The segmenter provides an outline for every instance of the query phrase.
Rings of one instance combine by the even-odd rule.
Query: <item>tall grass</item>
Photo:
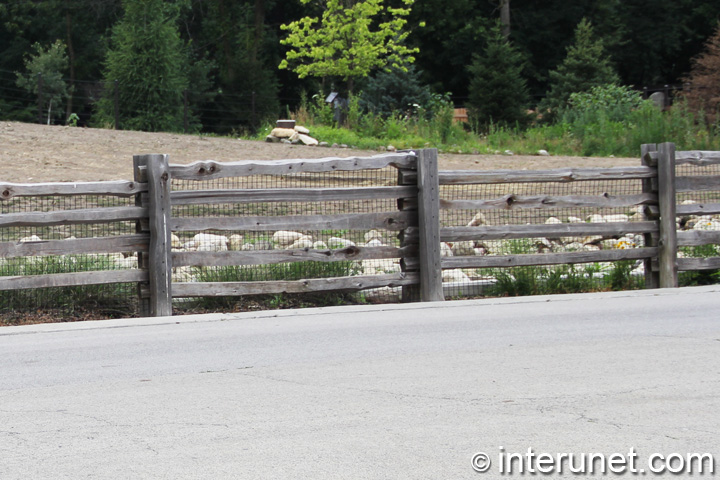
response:
[[[361,111],[356,100],[351,98],[347,113],[347,124],[341,127],[333,119],[333,108],[325,103],[322,94],[304,100],[297,111],[290,114],[299,123],[310,127],[313,135],[320,141],[364,149],[382,149],[390,145],[400,149],[433,147],[447,153],[467,153],[482,154],[503,153],[508,150],[516,154],[535,154],[540,150],[546,150],[552,155],[585,156],[613,156],[637,157],[643,143],[674,142],[679,149],[720,150],[720,136],[715,125],[706,125],[703,115],[693,115],[681,101],[667,111],[661,111],[649,101],[642,101],[638,93],[627,88],[612,86],[599,87],[592,92],[576,96],[575,101],[553,124],[534,123],[530,127],[490,125],[483,133],[471,132],[468,126],[453,122],[453,108],[449,101],[441,99],[429,110],[418,107],[386,117]],[[260,135],[268,134],[272,126],[267,126]]]

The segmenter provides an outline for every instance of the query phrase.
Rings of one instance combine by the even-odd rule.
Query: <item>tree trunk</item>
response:
[[[261,49],[264,36],[265,12],[265,6],[266,0],[255,0],[254,5],[254,40],[251,52],[251,60],[253,64],[256,62],[260,49]]]
[[[66,120],[73,112],[73,99],[75,75],[75,63],[76,59],[72,39],[72,17],[68,3],[68,1],[66,0],[65,4],[66,6],[66,45],[68,50],[70,83],[68,90],[68,95],[66,107]]]
[[[500,0],[500,16],[501,22],[503,26],[502,31],[503,35],[506,39],[509,38],[511,30],[510,9],[510,0]]]

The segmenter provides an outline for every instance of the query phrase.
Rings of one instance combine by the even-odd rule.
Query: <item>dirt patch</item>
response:
[[[132,158],[133,154],[156,153],[169,154],[172,163],[184,164],[200,160],[234,161],[239,160],[270,160],[279,159],[366,156],[381,153],[376,151],[300,146],[224,138],[166,133],[155,133],[55,126],[0,121],[0,159],[3,169],[0,181],[13,182],[82,181],[132,179]],[[477,155],[440,154],[441,169],[473,169],[478,170],[501,169],[547,169],[565,167],[602,167],[640,165],[638,158],[598,158],[594,157]]]

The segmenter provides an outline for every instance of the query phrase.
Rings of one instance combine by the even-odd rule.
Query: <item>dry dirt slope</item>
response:
[[[0,163],[2,167],[1,182],[79,181],[132,179],[132,154],[155,153],[167,153],[173,163],[188,163],[194,161],[211,159],[220,161],[285,159],[290,158],[315,158],[333,156],[374,155],[380,152],[345,149],[338,149],[276,144],[227,138],[216,138],[193,135],[123,131],[28,124],[12,122],[0,122]],[[539,169],[565,167],[601,167],[627,165],[639,165],[639,159],[609,158],[473,155],[459,155],[441,154],[440,159],[441,169]]]

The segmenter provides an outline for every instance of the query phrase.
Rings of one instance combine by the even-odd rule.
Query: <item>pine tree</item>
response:
[[[526,81],[522,74],[525,63],[523,57],[518,51],[504,36],[500,25],[497,25],[488,32],[487,44],[482,54],[476,56],[474,61],[468,69],[471,75],[468,105],[470,121],[481,128],[491,123],[500,124],[508,124],[525,123],[527,116],[526,111],[529,101],[529,97]]]
[[[65,45],[59,40],[45,49],[38,43],[33,45],[34,53],[25,57],[26,74],[17,73],[17,85],[37,96],[41,88],[43,107],[47,112],[47,123],[50,124],[52,117],[63,113],[58,107],[71,90],[63,78],[68,67],[68,59]]]
[[[97,122],[108,124],[114,122],[114,89],[117,81],[120,125],[126,129],[153,131],[181,131],[183,127],[183,92],[188,86],[189,59],[177,27],[177,7],[159,0],[125,0],[124,5],[124,17],[113,29],[112,46],[107,55],[104,77],[105,89],[103,97],[98,103]]]
[[[619,83],[619,77],[615,72],[605,51],[602,41],[595,38],[593,28],[589,21],[583,19],[576,28],[574,42],[567,50],[567,54],[563,62],[556,70],[549,72],[550,80],[550,90],[543,104],[544,109],[548,109],[553,116],[561,109],[565,107],[571,94],[590,91],[591,87]]]
[[[716,30],[706,44],[704,51],[694,59],[692,69],[684,81],[689,84],[687,89],[681,95],[686,99],[689,110],[696,113],[704,112],[706,121],[710,124],[716,124],[720,119],[719,113],[720,109],[720,23]]]

